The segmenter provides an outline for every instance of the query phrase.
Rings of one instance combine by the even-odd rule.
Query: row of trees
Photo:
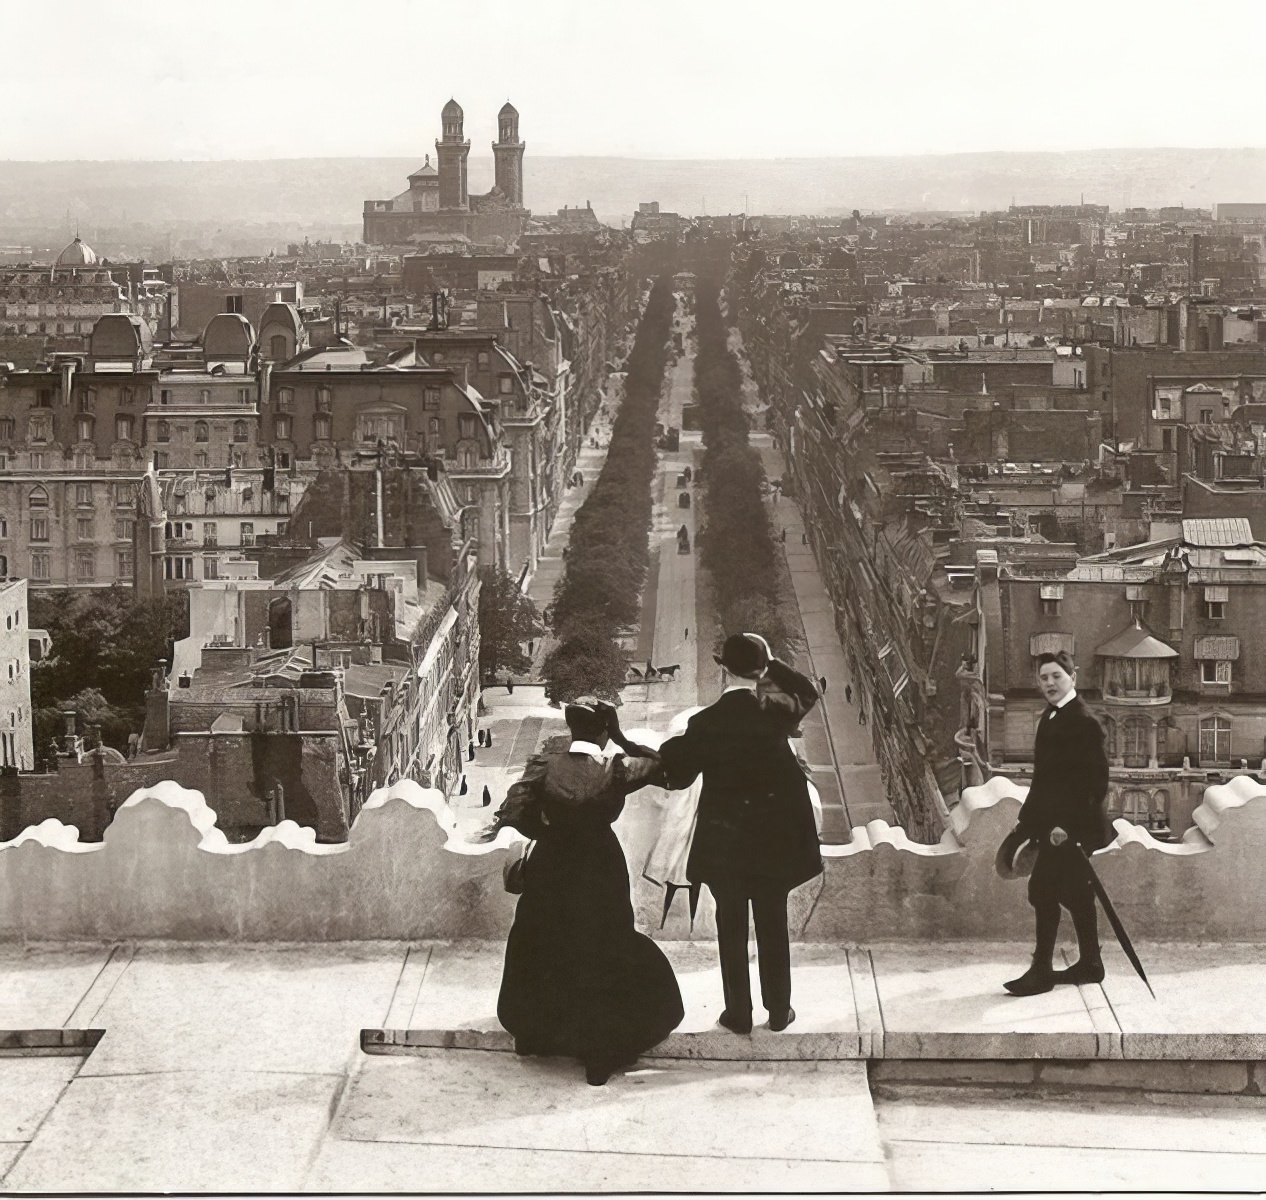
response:
[[[741,371],[737,358],[729,348],[727,330],[719,305],[720,284],[715,274],[700,274],[696,283],[696,335],[695,388],[705,451],[703,458],[705,527],[699,537],[701,563],[711,576],[719,624],[724,635],[748,631],[763,633],[777,653],[785,656],[798,635],[784,597],[778,547],[763,499],[768,487],[759,453],[747,443],[751,423],[743,408]]]
[[[651,486],[655,465],[654,428],[667,360],[674,305],[671,276],[664,275],[653,286],[628,362],[624,398],[614,424],[605,465],[573,520],[565,571],[559,580],[545,617],[558,641],[542,665],[549,699],[566,701],[587,693],[614,700],[625,679],[626,661],[618,640],[619,629],[635,624],[640,614],[640,598],[649,563],[649,532],[651,521]]]

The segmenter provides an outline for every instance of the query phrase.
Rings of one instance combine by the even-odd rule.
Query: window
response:
[[[11,418],[0,418],[0,440],[9,441],[13,440],[15,433],[15,421]]]
[[[218,528],[216,522],[204,522],[202,526],[203,538],[203,545],[208,547],[218,545]]]
[[[1213,420],[1213,409],[1201,409],[1199,412],[1199,419],[1201,424],[1211,424]]]
[[[500,394],[505,395],[513,394],[513,377],[509,375],[501,375],[499,378],[499,390]]]
[[[194,457],[194,466],[197,468],[207,468],[210,464],[209,455],[204,451],[198,451]]]
[[[287,521],[277,521],[276,534],[280,536],[285,534],[287,529],[288,523]]]
[[[214,580],[219,578],[219,559],[215,556],[203,556],[203,579],[208,580]]]
[[[1169,427],[1162,430],[1162,451],[1173,451],[1173,442],[1172,431]]]
[[[93,507],[93,489],[91,484],[83,483],[75,484],[75,502],[77,507]]]
[[[35,487],[28,495],[28,507],[32,509],[46,509],[48,506],[48,492],[42,487]]]
[[[46,455],[42,452],[32,452],[29,457],[30,459],[30,468],[34,471],[41,471],[47,469],[47,464]]]
[[[121,579],[131,579],[133,575],[134,556],[132,550],[121,550],[116,552],[116,576]]]
[[[131,440],[133,436],[134,420],[130,415],[116,415],[115,422],[115,434],[116,440]]]
[[[199,421],[195,423],[195,442],[205,443],[209,441],[209,427],[207,422],[203,421]]]
[[[315,403],[316,411],[321,412],[330,412],[332,409],[332,392],[330,388],[326,387],[319,387],[316,392],[316,399]]]
[[[314,418],[314,438],[318,440],[327,440],[331,439],[332,433],[332,427],[331,416],[324,414],[317,414]]]
[[[51,420],[46,416],[31,416],[28,425],[28,437],[30,441],[37,442],[48,441],[51,435]]]
[[[76,436],[78,441],[91,441],[93,437],[94,427],[94,418],[90,416],[81,416],[76,419]]]
[[[459,415],[459,435],[463,438],[472,438],[476,436],[477,430],[477,419],[474,414],[467,413]]]
[[[291,457],[289,451],[281,450],[277,450],[275,455],[276,459],[276,467],[279,469],[289,469],[291,465]]]
[[[40,408],[52,408],[52,389],[48,388],[42,388],[37,391],[36,406]]]
[[[247,422],[243,420],[238,420],[233,423],[233,429],[232,436],[235,443],[247,442],[249,434]]]
[[[156,425],[156,442],[165,443],[170,441],[170,424],[165,420],[159,420]]]
[[[276,398],[276,410],[279,412],[290,412],[293,408],[293,403],[294,393],[292,388],[284,387],[279,389]]]
[[[202,388],[199,392],[199,401],[203,406],[211,404],[211,390],[208,388]]]
[[[240,525],[240,545],[249,547],[255,545],[255,535],[253,522],[242,522]]]
[[[82,582],[94,580],[95,576],[95,553],[91,550],[80,549],[75,551],[75,571],[76,579]]]
[[[34,542],[45,542],[49,540],[49,525],[47,517],[32,517],[30,524],[30,540]]]
[[[1047,616],[1055,616],[1059,614],[1061,601],[1063,597],[1064,588],[1062,584],[1040,584],[1040,595],[1043,613]]]
[[[225,296],[225,312],[239,314],[243,313],[244,309],[244,296],[239,294]]]
[[[95,411],[96,401],[96,393],[94,389],[88,389],[80,393],[78,400],[78,411],[81,413],[91,413]]]
[[[1229,588],[1225,586],[1217,586],[1209,585],[1204,587],[1203,592],[1204,609],[1206,620],[1222,620],[1225,616],[1226,605],[1229,599]]]
[[[7,538],[9,534],[7,518],[0,516],[0,538]]]
[[[131,388],[125,387],[120,390],[119,399],[120,406],[127,407],[133,406],[134,402],[134,394]]]
[[[287,338],[283,335],[273,335],[270,339],[270,356],[273,360],[280,361],[288,357],[288,343]]]
[[[1157,416],[1163,419],[1169,419],[1171,416],[1171,407],[1172,401],[1170,396],[1159,396],[1157,399]]]
[[[1230,661],[1209,659],[1201,661],[1201,682],[1206,685],[1223,686],[1229,686],[1232,681],[1232,665]]]
[[[174,556],[170,555],[165,557],[164,573],[167,580],[188,580],[193,578],[193,556]]]
[[[291,435],[291,426],[289,416],[279,415],[274,418],[274,436],[279,439],[288,439]]]
[[[1231,756],[1231,725],[1229,717],[1218,714],[1201,719],[1199,729],[1199,744],[1200,762],[1202,766],[1217,763],[1229,763]]]
[[[117,507],[133,507],[135,503],[135,494],[134,485],[127,483],[115,483],[114,488],[114,502]]]
[[[31,575],[33,579],[46,581],[50,579],[50,554],[45,551],[33,551],[31,555]]]
[[[490,358],[488,351],[479,351],[477,355],[477,364],[479,368],[486,368],[489,366]]]
[[[169,466],[169,454],[161,451],[155,451],[153,459],[155,470],[167,469]]]
[[[117,518],[115,522],[115,541],[132,541],[135,530],[135,522],[130,518]]]
[[[433,411],[438,411],[440,406],[440,399],[441,393],[439,388],[431,387],[427,387],[424,392],[424,410]]]
[[[83,541],[90,541],[93,537],[93,519],[90,517],[79,517],[76,522],[76,535],[78,540]]]
[[[431,435],[438,435],[444,433],[444,418],[434,417],[429,418],[429,431]]]

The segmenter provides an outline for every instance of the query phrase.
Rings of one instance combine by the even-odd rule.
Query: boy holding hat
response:
[[[1025,996],[1047,992],[1060,983],[1092,983],[1102,981],[1104,972],[1097,932],[1096,903],[1086,855],[1108,844],[1113,837],[1106,813],[1108,767],[1102,728],[1076,693],[1076,666],[1066,650],[1038,655],[1037,682],[1048,703],[1039,720],[1035,741],[1033,779],[1015,830],[1000,848],[999,865],[1019,874],[1026,868],[1023,842],[1037,849],[1028,886],[1028,898],[1036,913],[1036,944],[1032,964],[1023,975],[1003,985],[1012,995]],[[1066,970],[1054,971],[1053,962],[1062,908],[1069,909],[1078,943],[1079,960]]]

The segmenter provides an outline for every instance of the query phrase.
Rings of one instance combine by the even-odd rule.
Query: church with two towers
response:
[[[493,144],[495,182],[492,191],[482,195],[469,195],[467,163],[471,142],[463,136],[464,112],[452,98],[441,111],[442,137],[435,142],[436,165],[427,154],[425,163],[408,177],[408,189],[391,199],[365,201],[363,242],[373,245],[402,245],[462,236],[474,242],[487,242],[497,237],[512,242],[522,231],[530,214],[523,206],[523,159],[525,144],[519,137],[519,112],[507,101],[498,114],[498,138]]]

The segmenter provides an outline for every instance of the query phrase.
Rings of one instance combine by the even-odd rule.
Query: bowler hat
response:
[[[714,654],[714,660],[731,674],[747,678],[754,678],[760,675],[769,663],[770,657],[768,645],[760,635],[748,633],[733,634],[725,639],[720,656]]]
[[[1015,879],[1027,877],[1032,873],[1037,855],[1037,843],[1017,827],[1003,839],[995,858],[995,871],[1002,879]]]

